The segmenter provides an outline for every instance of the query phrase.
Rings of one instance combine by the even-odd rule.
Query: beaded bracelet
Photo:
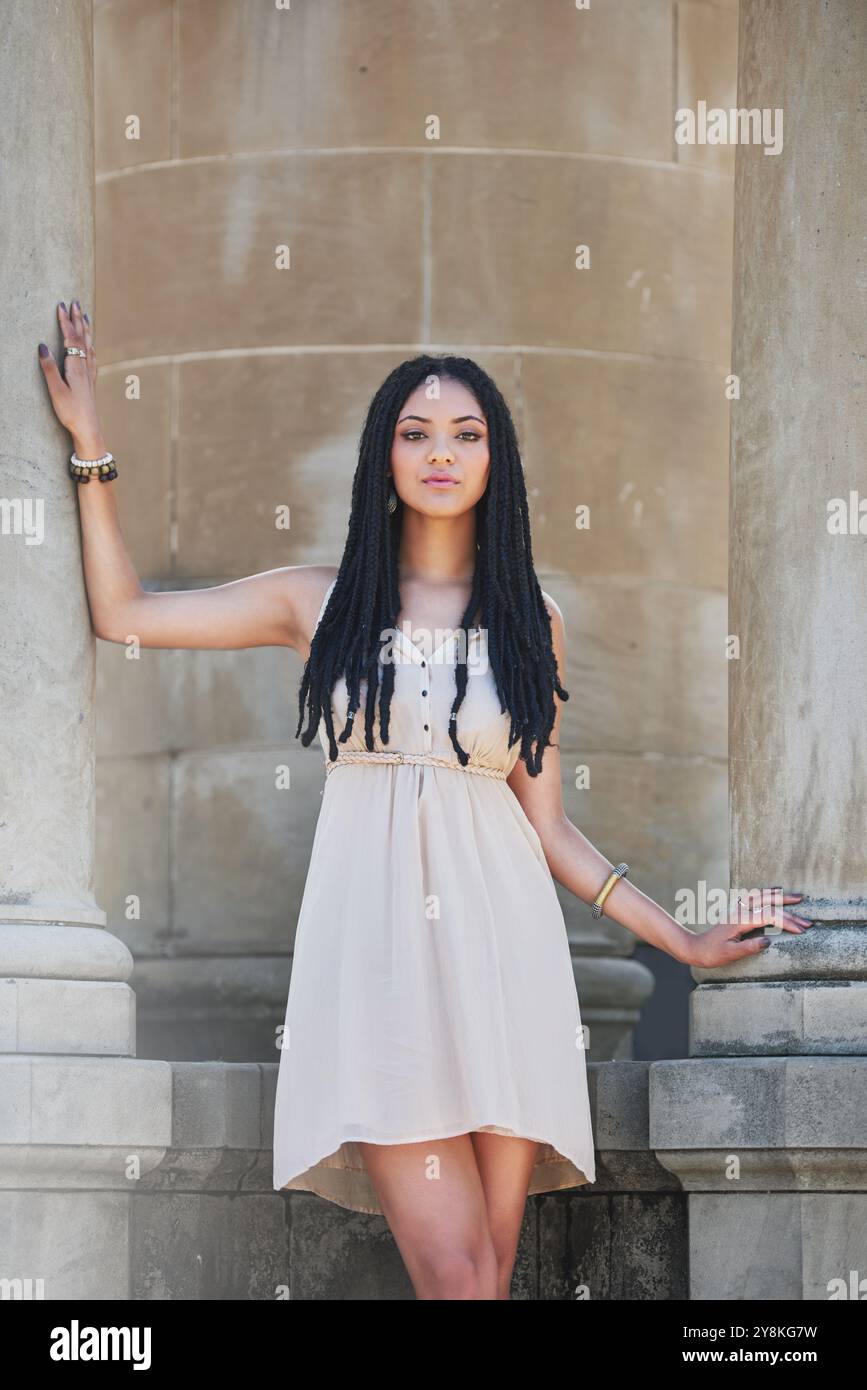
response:
[[[601,916],[605,900],[616,882],[628,872],[628,867],[627,863],[621,863],[610,874],[593,904],[592,909],[593,916],[597,918]]]
[[[74,451],[70,457],[69,473],[80,483],[87,483],[93,478],[98,478],[100,482],[109,482],[118,476],[113,455],[109,451],[99,459],[90,461],[82,461]]]

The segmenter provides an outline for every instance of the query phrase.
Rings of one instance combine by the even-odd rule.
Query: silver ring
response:
[[[65,347],[65,351],[66,355],[86,357],[87,355],[86,350],[78,347]]]

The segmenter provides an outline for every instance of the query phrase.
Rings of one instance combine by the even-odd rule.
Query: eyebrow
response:
[[[484,425],[485,423],[481,418],[473,415],[467,415],[460,417],[455,417],[451,423],[460,423],[469,420],[475,420]],[[400,418],[398,424],[403,422],[403,420],[417,420],[423,423],[433,423],[429,418],[413,415],[408,415]]]

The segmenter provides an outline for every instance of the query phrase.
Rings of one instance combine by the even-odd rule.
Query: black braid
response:
[[[462,766],[470,760],[457,737],[457,715],[467,690],[467,628],[478,610],[488,637],[488,661],[494,676],[501,712],[510,714],[509,748],[520,739],[520,754],[531,776],[538,775],[556,716],[554,693],[564,702],[569,696],[560,684],[551,638],[551,621],[533,565],[527,493],[516,433],[508,405],[491,377],[473,361],[463,357],[421,355],[395,367],[372,399],[360,440],[346,544],[334,586],[313,639],[300,687],[298,734],[304,746],[310,745],[323,718],[332,760],[338,756],[330,697],[335,681],[344,675],[349,699],[347,719],[338,741],[348,740],[361,702],[361,683],[367,683],[364,713],[365,747],[373,752],[377,698],[381,742],[387,746],[391,699],[394,687],[394,662],[379,663],[384,631],[394,631],[401,605],[398,582],[398,560],[403,507],[400,501],[393,517],[387,511],[388,472],[396,422],[409,395],[430,377],[461,381],[473,393],[488,423],[490,467],[487,487],[476,508],[478,550],[470,600],[461,621],[460,655],[455,669],[456,691],[449,724],[450,741]],[[302,733],[306,707],[309,722]]]

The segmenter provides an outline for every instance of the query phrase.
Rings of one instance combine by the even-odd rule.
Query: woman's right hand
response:
[[[47,344],[39,343],[39,357],[54,410],[60,423],[69,431],[80,456],[79,444],[88,452],[96,444],[101,446],[102,436],[97,413],[95,394],[97,367],[90,324],[76,299],[68,312],[63,302],[58,305],[57,312],[65,347],[83,347],[87,356],[65,355],[62,373]]]
[[[94,634],[107,641],[127,644],[133,637],[141,648],[238,649],[270,645],[293,647],[307,658],[311,633],[326,589],[336,573],[335,567],[306,565],[279,568],[212,587],[174,591],[144,591],[130,557],[119,526],[114,482],[84,486],[84,504],[80,507],[85,577]],[[65,356],[63,375],[46,345],[40,343],[40,360],[57,418],[71,434],[76,454],[83,459],[94,460],[106,452],[96,411],[95,388],[97,371],[90,324],[75,300],[69,313],[61,303],[57,311],[65,345],[85,348],[87,356]]]

